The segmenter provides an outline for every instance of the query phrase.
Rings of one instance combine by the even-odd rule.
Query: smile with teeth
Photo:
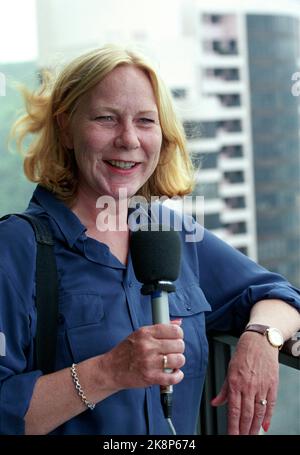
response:
[[[111,160],[107,160],[108,163],[113,166],[118,168],[125,169],[130,169],[136,165],[137,164],[136,162],[124,161]]]

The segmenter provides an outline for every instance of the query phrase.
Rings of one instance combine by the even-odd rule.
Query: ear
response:
[[[70,150],[74,148],[73,142],[73,138],[72,136],[69,115],[65,112],[62,113],[58,114],[57,118],[57,122],[60,130],[60,135],[62,143],[66,148],[70,149]]]

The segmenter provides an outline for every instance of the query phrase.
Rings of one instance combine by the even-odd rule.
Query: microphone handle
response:
[[[152,302],[152,312],[153,320],[154,324],[158,324],[161,323],[166,324],[170,323],[169,312],[168,294],[166,291],[160,290],[156,290],[151,294]]]
[[[156,290],[158,291],[153,292],[151,296],[152,310],[153,324],[159,324],[161,323],[166,324],[170,323],[169,313],[168,292],[160,290]],[[173,386],[171,385],[169,386],[161,387],[161,393],[173,393]],[[170,373],[174,370],[167,368],[164,370],[166,373]]]

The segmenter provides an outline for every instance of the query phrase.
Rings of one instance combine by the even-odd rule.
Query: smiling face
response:
[[[159,116],[153,89],[149,79],[143,71],[135,66],[124,65],[114,69],[100,82],[79,98],[79,102],[73,115],[70,126],[65,136],[65,145],[74,150],[79,173],[79,183],[78,192],[83,191],[88,198],[96,199],[102,195],[110,195],[117,199],[120,188],[126,188],[128,197],[132,196],[144,185],[156,168],[159,158],[162,141],[162,133],[159,121]]]

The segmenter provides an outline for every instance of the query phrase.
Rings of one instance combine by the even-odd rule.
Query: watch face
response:
[[[274,328],[269,328],[267,331],[267,335],[270,343],[274,346],[278,347],[282,346],[283,342],[283,339],[281,334],[280,331]]]

